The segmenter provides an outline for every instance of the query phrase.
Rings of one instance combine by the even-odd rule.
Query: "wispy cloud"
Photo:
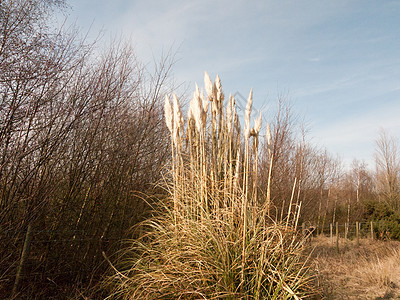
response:
[[[319,57],[312,57],[314,58],[309,58],[308,61],[313,62],[320,62],[321,60],[321,58]]]
[[[397,101],[390,104],[381,103],[380,105],[370,105],[366,103],[367,108],[363,107],[362,113],[358,114],[354,112],[346,115],[340,118],[340,112],[336,113],[336,117],[330,118],[328,122],[320,123],[312,129],[312,135],[318,143],[325,146],[332,151],[339,152],[348,163],[354,158],[361,158],[371,162],[375,146],[374,142],[378,135],[379,130],[382,128],[393,134],[400,132],[400,118],[397,117],[400,110],[400,102]]]
[[[340,0],[330,1],[298,1],[282,0],[252,1],[175,0],[169,1],[157,0],[117,1],[71,0],[71,5],[77,7],[78,22],[85,22],[89,25],[93,20],[112,33],[122,33],[126,37],[131,37],[139,57],[145,61],[150,61],[162,51],[171,48],[177,50],[174,74],[176,81],[201,82],[205,70],[215,75],[220,74],[227,93],[238,91],[246,95],[250,87],[254,87],[256,106],[262,107],[267,95],[275,94],[277,89],[287,89],[297,108],[308,113],[307,118],[314,120],[316,127],[313,131],[316,137],[335,151],[356,154],[356,149],[361,152],[368,148],[364,144],[373,138],[376,128],[383,127],[400,129],[397,113],[400,109],[396,103],[400,101],[400,88],[398,79],[400,75],[400,30],[400,6],[398,1],[387,1],[378,5],[374,2]]]

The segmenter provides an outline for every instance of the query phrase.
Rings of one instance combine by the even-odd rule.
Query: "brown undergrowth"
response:
[[[321,293],[320,298],[327,299],[400,299],[400,242],[394,241],[383,241],[367,239],[361,239],[358,247],[355,241],[340,239],[339,244],[339,252],[334,244],[333,246],[329,237],[319,236],[312,241],[312,259],[313,267],[316,273],[317,284],[321,289]]]

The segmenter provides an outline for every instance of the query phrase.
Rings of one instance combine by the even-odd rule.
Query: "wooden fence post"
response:
[[[374,234],[373,225],[373,221],[370,222],[370,228],[371,226],[370,230],[371,228],[371,239],[374,240]]]
[[[333,240],[333,225],[334,224],[330,223],[330,236],[332,247],[334,243]]]
[[[339,226],[337,221],[336,223],[336,246],[338,253],[339,251]]]
[[[347,240],[348,228],[348,223],[346,222],[345,224],[344,239]]]
[[[357,246],[359,246],[359,223],[357,220],[356,225],[356,238]]]

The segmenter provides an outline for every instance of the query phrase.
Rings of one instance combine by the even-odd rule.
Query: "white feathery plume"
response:
[[[220,78],[218,74],[217,75],[215,81],[215,86],[217,91],[217,95],[219,93],[222,93],[222,86]]]
[[[203,112],[201,99],[200,97],[199,90],[197,84],[196,85],[196,89],[193,95],[193,97],[190,103],[190,110],[192,111],[193,117],[194,118],[197,130],[200,131],[202,127],[202,112]]]
[[[187,119],[188,124],[190,124],[190,120],[194,119],[192,107],[191,103],[190,101],[190,105],[188,110]]]
[[[245,133],[244,131],[245,137],[246,139],[250,137],[250,118],[252,109],[253,95],[253,89],[251,89],[247,102],[245,112]]]
[[[197,97],[199,97],[200,93],[200,91],[199,87],[197,83],[195,83],[195,90],[194,95]]]
[[[211,103],[211,110],[213,114],[217,115],[218,113],[218,103],[217,99],[213,98],[215,99],[210,99]]]
[[[202,92],[198,95],[200,96],[200,100],[202,108],[202,123],[203,127],[205,127],[207,120],[207,114],[209,105],[209,101],[207,97],[204,97],[203,91],[200,91]]]
[[[269,123],[267,123],[266,135],[267,139],[267,147],[269,150],[273,150],[271,148],[271,135]]]
[[[184,122],[182,111],[181,111],[178,99],[176,95],[177,94],[173,94],[174,112],[174,120],[177,125],[178,123],[178,128],[180,128],[183,126]]]
[[[224,95],[222,89],[222,84],[219,75],[217,74],[215,82],[215,87],[216,89],[218,110],[220,111],[221,110],[223,105]]]
[[[194,95],[194,98],[199,99],[197,100],[200,104],[199,103],[200,108],[202,121],[203,125],[206,123],[207,114],[209,102],[207,98],[204,97],[203,92],[202,90],[201,92],[197,84],[197,83],[195,85],[196,87]]]
[[[204,97],[203,90],[200,92],[200,96],[202,100],[202,106],[203,112],[207,114],[209,105],[209,101],[208,97]]]
[[[260,131],[261,127],[262,119],[262,114],[260,110],[259,117],[255,120],[254,131],[256,135],[258,135]]]
[[[228,132],[231,132],[233,119],[233,114],[234,104],[235,100],[233,95],[232,97],[231,93],[229,96],[229,100],[226,108],[227,124],[227,128]]]
[[[212,101],[214,97],[214,86],[212,82],[208,73],[206,71],[204,77],[204,82],[207,95],[208,99]]]
[[[250,91],[246,105],[245,114],[245,121],[246,123],[250,123],[250,118],[252,109],[253,95],[253,89],[250,90],[252,91]]]
[[[183,126],[184,121],[183,120],[183,116],[180,108],[178,99],[176,95],[177,94],[173,94],[173,105],[174,125],[173,129],[174,133],[174,140],[175,144],[178,144],[179,138],[179,134],[180,130]]]
[[[165,119],[167,127],[172,135],[173,131],[173,116],[171,103],[169,98],[167,94],[165,97],[164,111],[165,113]]]

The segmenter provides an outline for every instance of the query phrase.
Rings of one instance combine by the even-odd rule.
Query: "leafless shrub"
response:
[[[155,64],[155,70],[149,70],[142,66],[130,48],[116,41],[102,56],[95,56],[94,45],[89,45],[78,38],[78,33],[73,29],[52,31],[46,22],[53,10],[63,6],[63,1],[0,1],[0,206],[1,254],[5,259],[0,271],[6,277],[1,293],[5,293],[12,286],[28,223],[33,229],[31,254],[26,257],[30,261],[26,269],[26,276],[32,270],[54,281],[53,273],[60,268],[74,273],[74,280],[83,280],[88,277],[88,273],[101,263],[100,251],[109,249],[110,240],[126,237],[128,228],[143,218],[147,205],[139,194],[146,192],[150,195],[155,192],[154,185],[161,176],[161,170],[168,159],[168,140],[162,117],[162,101],[164,94],[172,88],[168,80],[173,58],[170,54]],[[51,242],[69,240],[69,245]]]

